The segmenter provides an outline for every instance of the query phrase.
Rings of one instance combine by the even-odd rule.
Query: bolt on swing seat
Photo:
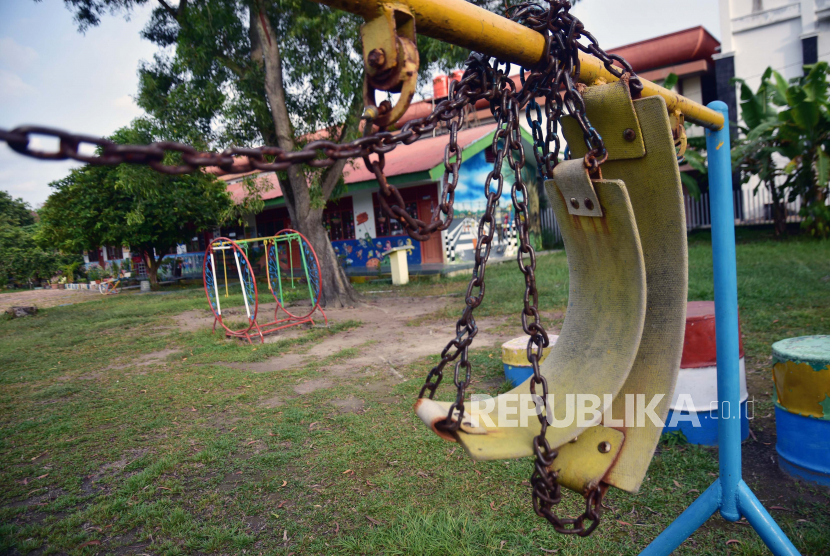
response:
[[[565,426],[549,426],[545,437],[558,454],[553,463],[560,485],[584,494],[601,483],[636,493],[647,471],[663,428],[647,420],[627,429],[635,395],[643,395],[647,404],[657,394],[664,395],[653,411],[665,421],[678,372],[683,344],[687,290],[687,255],[685,214],[677,159],[665,100],[656,96],[632,101],[627,85],[620,82],[589,87],[585,92],[586,115],[605,142],[609,158],[602,166],[602,179],[591,180],[581,161],[587,152],[578,123],[568,116],[562,119],[563,133],[571,149],[572,160],[560,162],[545,185],[563,236],[569,266],[570,286],[566,315],[558,341],[539,368],[549,384],[549,405],[557,422],[566,417],[566,394],[612,395],[613,401],[604,418],[626,419],[625,425],[579,427],[575,421]],[[533,440],[539,429],[535,417],[516,427],[499,423],[499,414],[514,425],[520,414],[517,402],[495,403],[509,411],[492,411],[476,420],[476,408],[466,412],[456,433],[448,433],[435,426],[446,418],[450,403],[421,398],[416,404],[416,414],[438,434],[448,440],[459,441],[474,460],[509,459],[533,455]],[[506,394],[528,394],[532,378]]]

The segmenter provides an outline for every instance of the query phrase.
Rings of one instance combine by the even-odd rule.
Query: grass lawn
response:
[[[362,375],[345,375],[324,388],[297,395],[297,382],[319,379],[328,365],[343,365],[382,344],[384,337],[323,356],[307,355],[318,342],[349,335],[363,325],[358,319],[342,319],[328,329],[314,328],[272,343],[252,346],[211,334],[209,328],[184,328],[175,316],[208,306],[201,288],[170,289],[154,294],[126,293],[87,303],[44,309],[35,317],[0,322],[0,554],[529,554],[636,554],[708,486],[717,474],[717,452],[665,439],[638,494],[609,491],[603,525],[587,540],[559,536],[532,512],[528,481],[532,463],[529,459],[473,464],[455,444],[444,442],[426,430],[411,409],[424,375],[438,354],[395,368],[406,379],[382,389]],[[803,554],[830,554],[830,491],[793,482],[777,471],[769,369],[770,343],[782,338],[830,331],[830,242],[770,240],[765,231],[740,230],[738,251],[739,297],[751,396],[755,396],[754,438],[744,443],[745,478]],[[678,554],[767,554],[765,547],[745,522],[731,524],[714,517],[678,550]],[[568,291],[567,260],[562,252],[539,257],[540,304],[552,327],[560,326]],[[518,314],[524,283],[515,266],[504,264],[487,271],[487,298],[478,315],[494,317]],[[464,278],[413,284],[395,292],[397,296],[448,296],[449,303],[431,316],[409,322],[414,327],[441,317],[448,338],[466,286]],[[690,236],[690,299],[712,299],[712,266],[708,234]],[[499,349],[484,346],[474,350],[475,391],[494,393],[502,389]],[[255,373],[240,369],[240,364],[288,355],[307,356],[287,371]],[[582,498],[568,491],[559,512],[574,515],[581,510]],[[366,297],[388,308],[394,319],[396,298]],[[348,412],[331,402],[336,399],[362,401]],[[362,284],[360,291],[392,290],[390,285]]]

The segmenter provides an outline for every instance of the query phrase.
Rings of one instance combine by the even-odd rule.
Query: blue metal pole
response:
[[[737,282],[730,137],[727,104],[716,100],[708,106],[724,115],[724,126],[718,131],[706,130],[712,238],[717,354],[717,385],[719,402],[718,415],[718,434],[721,495],[721,514],[727,521],[737,521],[741,517],[737,504],[737,488],[741,478],[741,446],[739,354]]]
[[[741,478],[740,388],[737,283],[733,195],[731,181],[731,154],[727,105],[720,101],[714,101],[707,106],[724,114],[724,127],[718,131],[706,131],[710,193],[715,304],[719,409],[718,432],[720,477],[640,554],[649,556],[666,555],[671,553],[718,509],[723,517],[729,521],[738,521],[744,515],[775,556],[793,556],[799,553]]]
[[[763,506],[745,482],[741,481],[738,486],[738,497],[740,510],[773,554],[777,556],[797,556],[799,552]]]
[[[641,552],[641,556],[668,556],[676,549],[695,531],[717,511],[720,504],[720,494],[721,488],[720,483],[717,479],[713,484],[702,493],[681,515]]]

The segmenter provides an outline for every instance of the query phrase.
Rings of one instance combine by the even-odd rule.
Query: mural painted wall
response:
[[[484,213],[486,206],[484,186],[488,175],[493,170],[493,163],[486,160],[486,152],[483,150],[463,161],[455,194],[454,219],[446,234],[447,244],[455,247],[455,262],[473,261],[479,220]],[[504,178],[503,190],[495,216],[496,228],[493,253],[500,256],[509,247],[509,232],[514,216],[510,190],[513,182],[513,173],[505,160],[502,165],[502,174]],[[529,193],[529,211],[531,215],[531,222],[538,222],[539,205],[536,170],[530,163],[533,158],[532,153],[526,151],[526,165],[523,171],[523,178]],[[490,188],[494,192],[498,184],[493,181]]]
[[[407,260],[410,265],[421,264],[421,244],[407,236],[397,236],[372,238],[367,235],[363,238],[357,239],[332,241],[332,245],[338,257],[343,260],[345,266],[361,266],[376,270],[382,264],[389,265],[388,259],[383,261],[382,253],[394,247],[407,247]]]

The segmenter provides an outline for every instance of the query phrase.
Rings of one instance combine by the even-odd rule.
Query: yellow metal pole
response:
[[[392,8],[399,6],[413,14],[417,33],[527,67],[532,67],[542,58],[545,41],[540,33],[462,0],[395,0],[388,3]],[[685,115],[685,120],[713,130],[719,130],[723,125],[723,115],[693,101],[641,78],[644,86],[643,96],[663,96],[670,111],[678,110]],[[375,0],[313,0],[320,3],[361,16],[368,20],[380,16],[382,2]],[[601,61],[580,51],[581,72],[580,81],[590,85],[599,77],[608,82],[618,81],[616,77],[605,69]]]

